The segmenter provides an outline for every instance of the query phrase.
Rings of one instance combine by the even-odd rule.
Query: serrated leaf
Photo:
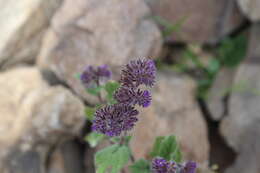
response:
[[[168,136],[164,138],[161,142],[159,152],[161,156],[162,157],[168,160],[170,160],[173,153],[175,153],[178,146],[177,147],[177,143],[176,140],[174,136]]]
[[[167,160],[173,160],[177,162],[180,162],[182,157],[180,149],[175,137],[171,135],[172,136],[161,137],[157,137],[154,145],[153,150],[151,153],[151,156],[154,157],[158,156],[161,157],[165,158]]]
[[[87,107],[86,105],[85,109],[85,113],[87,120],[88,120],[92,121],[94,118],[94,116],[96,109],[92,107]]]
[[[144,159],[141,159],[135,162],[135,163],[130,166],[129,167],[130,171],[133,173],[150,173],[150,165],[148,161]]]
[[[161,143],[164,138],[164,136],[158,136],[155,141],[153,147],[152,152],[149,154],[153,157],[155,157],[160,155],[160,153],[159,152]]]
[[[105,139],[106,136],[102,134],[94,132],[91,132],[90,134],[85,137],[85,140],[89,143],[91,147],[95,147],[96,146],[104,139]]]
[[[103,87],[104,86],[99,86],[97,87],[91,88],[87,88],[87,92],[92,95],[97,96],[98,96],[98,95],[102,89]]]
[[[245,35],[238,35],[237,37],[233,38],[227,38],[223,40],[218,50],[219,59],[220,59],[224,66],[233,67],[237,66],[245,57],[246,55],[247,44],[247,40]]]
[[[128,147],[124,145],[121,146],[117,144],[115,144],[113,145],[108,147],[101,150],[96,153],[95,157],[96,173],[105,173],[109,170],[110,173],[118,173],[128,162],[130,158],[130,151]]]
[[[179,148],[178,150],[177,148],[176,152],[171,155],[172,160],[173,160],[178,163],[182,162],[182,154]]]
[[[128,145],[132,137],[133,136],[123,136],[124,140],[123,138],[125,145]],[[121,137],[113,137],[109,139],[111,140],[111,141],[115,143],[119,143],[121,139]]]
[[[115,104],[116,102],[113,97],[114,92],[120,87],[120,84],[117,82],[108,82],[104,87],[105,91],[107,92],[107,96],[106,97],[109,104]]]

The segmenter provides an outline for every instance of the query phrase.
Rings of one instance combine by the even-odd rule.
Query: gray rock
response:
[[[260,129],[260,121],[258,120],[254,122],[256,123],[252,123],[250,127],[244,128],[245,135],[240,138],[242,142],[240,142],[239,151],[239,155],[233,165],[224,172],[227,173],[238,173],[236,172],[243,173],[259,173],[260,171],[260,167],[259,163],[260,157],[260,152],[259,148],[260,144],[260,133],[259,135]]]
[[[67,83],[78,94],[90,102],[96,101],[86,94],[85,90],[78,79],[75,78],[75,74],[82,72],[86,65],[96,65],[107,64],[112,67],[115,72],[118,72],[123,64],[134,58],[147,57],[156,58],[161,48],[162,41],[160,33],[158,29],[151,19],[145,17],[149,14],[149,9],[143,1],[137,0],[126,1],[116,0],[107,1],[103,0],[98,1],[94,0],[84,1],[86,0],[66,0],[61,8],[55,15],[52,21],[52,24],[45,36],[41,50],[36,63],[42,68],[52,70],[59,78]]]
[[[158,74],[157,79],[158,80],[153,91],[153,99],[152,104],[149,108],[140,110],[139,120],[133,132],[133,138],[131,142],[131,146],[136,159],[144,157],[147,158],[156,136],[172,135],[176,135],[184,155],[184,159],[191,159],[197,161],[202,169],[206,167],[209,157],[209,144],[206,123],[195,100],[195,90],[196,86],[195,82],[186,76],[178,76],[173,73],[162,72]]]
[[[0,101],[0,114],[1,118],[0,127],[0,146],[1,150],[0,155],[0,170],[6,171],[7,173],[18,172],[18,170],[14,171],[17,167],[22,168],[19,173],[37,172],[38,169],[43,170],[44,168],[43,164],[46,160],[49,150],[59,142],[79,134],[84,122],[84,106],[82,102],[69,91],[61,86],[51,87],[44,81],[39,70],[34,67],[24,67],[7,71],[0,74],[0,95],[2,99]],[[35,159],[36,155],[39,160]],[[35,165],[30,164],[35,163]]]
[[[235,162],[226,172],[229,173],[234,173],[238,172],[243,173],[259,173],[260,171],[259,161],[260,155],[260,151],[259,147],[260,141],[260,125],[259,127],[260,119],[260,105],[259,107],[260,99],[260,66],[259,62],[260,58],[260,44],[259,35],[260,25],[254,25],[251,31],[250,36],[250,42],[248,51],[246,59],[244,63],[239,66],[234,82],[235,85],[239,85],[240,90],[233,90],[229,102],[229,114],[221,123],[221,132],[227,142],[238,154],[237,158]]]
[[[169,24],[181,24],[179,29],[168,36],[171,41],[176,41],[196,43],[215,42],[234,30],[235,29],[242,24],[243,18],[236,6],[235,0],[198,0],[194,1],[186,0],[164,0],[160,1],[156,0],[146,0],[150,6],[153,12],[153,16],[159,16],[163,19],[168,21]]]
[[[241,10],[250,20],[255,22],[260,20],[260,14],[259,10],[260,6],[260,1],[258,0],[237,0],[240,8]]]
[[[44,32],[48,26],[50,19],[56,10],[61,4],[62,0],[30,0],[22,1],[10,0],[6,1],[4,0],[0,0],[0,26],[1,30],[0,35],[0,67],[5,68],[9,66],[17,63],[34,61],[40,47],[41,39],[43,36]]]
[[[212,119],[215,120],[219,120],[223,118],[223,117],[227,112],[227,104],[225,100],[225,98],[229,93],[231,90],[233,86],[233,79],[235,75],[236,69],[234,68],[222,68],[218,73],[209,91],[208,99],[207,100],[208,108],[211,114],[210,114]]]

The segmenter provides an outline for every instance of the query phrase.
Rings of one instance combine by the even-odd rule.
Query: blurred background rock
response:
[[[131,146],[136,158],[147,157],[155,136],[175,134],[180,143],[185,159],[191,159],[199,163],[199,172],[208,173],[212,172],[227,173],[260,173],[260,74],[260,0],[121,0],[0,0],[0,164],[0,173],[94,173],[93,156],[96,149],[92,149],[84,140],[84,135],[89,132],[89,125],[84,116],[84,105],[90,105],[96,102],[96,98],[87,94],[75,74],[80,73],[86,65],[97,65],[108,64],[114,73],[113,79],[117,79],[122,65],[132,59],[140,57],[148,57],[154,59],[158,68],[158,81],[153,91],[153,106],[142,112],[140,121],[133,132],[134,136]]]

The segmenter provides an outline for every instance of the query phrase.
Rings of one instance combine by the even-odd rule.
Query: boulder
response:
[[[207,163],[209,158],[209,143],[207,135],[207,126],[199,107],[195,99],[195,90],[196,86],[195,82],[186,76],[180,76],[170,72],[160,72],[157,76],[157,82],[152,92],[152,97],[153,99],[152,104],[149,108],[140,110],[139,120],[133,132],[133,138],[131,142],[131,147],[136,159],[141,158],[149,158],[148,154],[151,150],[154,141],[157,136],[175,135],[181,147],[185,160],[193,160],[199,163],[200,167],[207,167]]]
[[[84,173],[84,167],[83,160],[84,160],[83,156],[83,152],[81,151],[82,147],[79,144],[72,140],[68,140],[70,141],[66,141],[59,145],[57,147],[54,151],[50,156],[49,161],[48,171],[46,172],[51,173],[75,173],[75,169],[77,173]]]
[[[30,0],[22,1],[10,0],[6,1],[4,0],[0,0],[0,26],[1,30],[0,35],[1,40],[0,45],[0,67],[5,68],[16,63],[31,62],[35,60],[37,55],[44,32],[48,26],[52,16],[56,10],[61,4],[62,0]]]
[[[22,67],[10,70],[0,74],[0,95],[2,99],[0,101],[0,114],[1,118],[0,129],[0,146],[1,150],[0,155],[0,172],[4,172],[8,173],[15,172],[21,173],[42,172],[45,168],[44,166],[47,158],[48,152],[60,142],[68,138],[77,136],[79,134],[84,122],[84,104],[68,90],[61,86],[50,87],[43,79],[39,70],[34,67]]]
[[[94,99],[86,94],[85,90],[75,75],[82,72],[85,66],[90,65],[96,65],[107,64],[117,73],[125,63],[132,59],[142,57],[147,57],[156,58],[161,48],[162,41],[160,33],[158,29],[151,19],[146,17],[149,13],[149,9],[143,1],[137,0],[126,1],[116,0],[102,0],[98,1],[94,0],[66,0],[59,11],[55,15],[52,21],[52,24],[45,36],[41,50],[36,63],[43,69],[47,69],[53,71],[60,79],[64,81],[80,96],[90,102]]]
[[[166,20],[168,25],[175,25],[175,30],[171,33],[167,33],[167,38],[171,41],[185,42],[194,43],[214,43],[222,38],[231,32],[242,24],[243,18],[238,9],[235,3],[235,0],[198,0],[194,1],[186,0],[164,0],[160,1],[156,0],[146,0],[153,12],[153,16],[158,16],[161,18],[159,22],[160,23],[164,20]],[[162,30],[166,27],[162,26]]]
[[[238,69],[234,80],[234,84],[240,86],[239,90],[232,91],[229,101],[229,115],[225,117],[221,124],[221,132],[228,144],[236,151],[238,155],[236,160],[234,164],[225,172],[229,173],[234,173],[238,172],[243,173],[259,173],[260,171],[259,161],[260,155],[259,145],[260,143],[260,125],[259,127],[260,118],[259,111],[260,113],[260,108],[259,104],[260,100],[260,75],[259,77],[260,69],[260,42],[259,38],[260,30],[260,25],[256,24],[252,28],[250,32],[249,48],[247,54],[247,56],[244,63],[241,64]],[[246,163],[246,165],[241,165],[241,163]]]
[[[227,97],[230,92],[235,86],[233,86],[233,79],[235,75],[236,69],[234,68],[223,67],[218,73],[209,91],[207,102],[211,117],[214,120],[219,120],[223,118],[227,113],[228,109],[227,111],[228,104],[227,106]]]
[[[240,8],[244,15],[252,21],[255,22],[260,21],[260,14],[259,10],[260,6],[260,1],[258,0],[237,0]]]

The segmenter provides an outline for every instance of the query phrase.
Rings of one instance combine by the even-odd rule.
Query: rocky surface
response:
[[[77,173],[84,173],[84,167],[83,160],[84,160],[82,151],[79,149],[83,148],[77,143],[73,141],[66,141],[64,142],[58,146],[52,154],[49,160],[49,164],[47,173],[75,173],[75,169]]]
[[[141,57],[147,57],[156,58],[160,50],[162,41],[160,33],[153,21],[146,17],[149,13],[149,9],[143,1],[137,0],[126,1],[116,0],[107,1],[105,0],[98,1],[94,0],[87,1],[83,0],[71,1],[73,0],[66,0],[61,8],[55,15],[52,21],[52,24],[45,37],[37,62],[40,67],[51,70],[62,80],[63,80],[75,91],[81,96],[88,99],[91,103],[91,97],[87,95],[79,80],[75,78],[75,74],[80,73],[86,65],[94,65],[107,64],[116,71],[120,69],[121,65],[126,63],[131,59]]]
[[[243,13],[251,20],[255,22],[260,20],[260,14],[259,10],[260,6],[260,1],[258,0],[237,0],[240,8]]]
[[[0,78],[0,95],[2,99],[0,101],[0,114],[1,118],[0,129],[0,146],[1,150],[0,157],[0,172],[10,172],[27,173],[43,171],[45,169],[43,165],[46,161],[49,150],[59,142],[71,137],[79,134],[84,122],[84,106],[81,101],[77,98],[69,91],[61,86],[51,87],[44,81],[39,70],[34,67],[25,67],[21,68],[18,68],[1,73]]]
[[[136,158],[147,157],[150,151],[156,136],[170,135],[172,134],[176,135],[184,155],[184,159],[191,159],[199,162],[201,167],[205,166],[207,164],[209,153],[209,145],[207,137],[207,129],[205,120],[204,120],[194,97],[195,87],[195,82],[186,76],[179,76],[173,73],[163,72],[157,75],[158,82],[153,90],[153,99],[152,106],[147,109],[141,111],[139,122],[135,128],[133,134],[133,139],[131,145]]]
[[[243,20],[242,16],[238,10],[234,0],[220,0],[216,1],[200,0],[195,1],[185,0],[180,1],[178,0],[166,0],[162,1],[154,0],[146,0],[150,6],[153,12],[153,16],[159,16],[163,19],[168,21],[169,24],[181,24],[178,30],[169,35],[169,39],[174,41],[189,42],[197,42],[201,43],[210,42],[214,42],[218,40],[235,29],[241,24]]]
[[[0,35],[1,40],[0,45],[0,67],[6,67],[16,63],[30,62],[34,60],[38,52],[43,34],[47,27],[52,16],[56,10],[61,4],[62,0],[30,0],[22,1],[10,0],[6,1],[4,0],[0,0],[0,26],[1,30]]]
[[[250,31],[250,40],[249,47],[246,59],[244,63],[240,65],[236,74],[234,81],[234,85],[240,85],[240,89],[232,92],[229,102],[229,114],[221,123],[221,132],[230,146],[238,153],[235,163],[225,172],[229,173],[233,173],[237,172],[244,173],[256,173],[260,172],[259,160],[260,156],[259,143],[260,145],[260,128],[259,124],[260,120],[260,114],[259,116],[260,109],[259,105],[260,99],[260,79],[259,72],[260,74],[259,65],[260,53],[259,48],[260,42],[259,38],[260,26],[255,24]],[[242,162],[246,163],[246,167],[241,165]]]
[[[222,119],[227,112],[227,108],[228,106],[226,102],[227,97],[230,92],[235,86],[233,86],[233,79],[235,75],[236,69],[234,68],[222,68],[218,73],[209,91],[208,99],[207,100],[208,108],[210,112],[211,118],[214,120],[218,120]]]

